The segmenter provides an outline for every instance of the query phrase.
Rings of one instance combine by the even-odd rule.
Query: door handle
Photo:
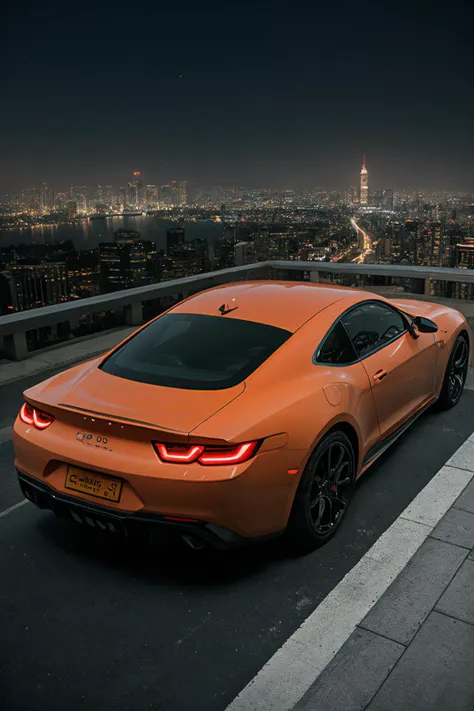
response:
[[[388,372],[387,371],[382,369],[376,372],[373,377],[374,381],[379,381],[385,378],[388,374]]]

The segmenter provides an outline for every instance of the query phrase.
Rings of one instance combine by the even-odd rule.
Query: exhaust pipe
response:
[[[181,536],[182,539],[191,549],[196,550],[201,550],[205,548],[205,543],[199,540],[193,536],[185,534]]]

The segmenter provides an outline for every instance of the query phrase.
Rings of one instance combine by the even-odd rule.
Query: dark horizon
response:
[[[3,140],[0,194],[46,183],[56,186],[109,184],[118,187],[131,179],[133,171],[141,171],[144,182],[159,183],[186,179],[190,185],[241,185],[250,187],[343,189],[357,185],[362,158],[366,153],[371,189],[474,192],[474,94],[474,59],[470,41],[474,11],[468,0],[421,2],[411,5],[404,0],[383,8],[372,0],[360,7],[348,2],[309,9],[282,0],[270,3],[205,4],[198,13],[189,2],[180,3],[181,11],[135,10],[106,3],[67,13],[57,1],[44,2],[40,8],[28,2],[19,9],[12,1],[4,14],[5,40],[1,50],[6,71],[0,129]]]

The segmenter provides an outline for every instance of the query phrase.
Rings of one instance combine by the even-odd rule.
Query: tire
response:
[[[460,334],[457,338],[452,349],[446,370],[439,398],[436,404],[437,409],[442,410],[448,410],[455,406],[460,400],[463,390],[469,365],[469,343],[467,338],[464,334]]]
[[[356,470],[355,455],[351,441],[343,431],[335,430],[324,436],[309,458],[302,476],[294,501],[286,533],[291,548],[299,552],[309,552],[323,545],[333,537],[340,526],[354,493]]]

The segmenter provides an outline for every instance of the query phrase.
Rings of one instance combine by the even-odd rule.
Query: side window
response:
[[[330,364],[346,364],[354,362],[358,357],[351,342],[343,326],[338,322],[329,333],[323,342],[317,354],[316,362]]]
[[[379,348],[406,330],[406,325],[402,316],[396,311],[380,303],[365,303],[355,308],[343,317],[342,321],[359,356],[363,356]]]

